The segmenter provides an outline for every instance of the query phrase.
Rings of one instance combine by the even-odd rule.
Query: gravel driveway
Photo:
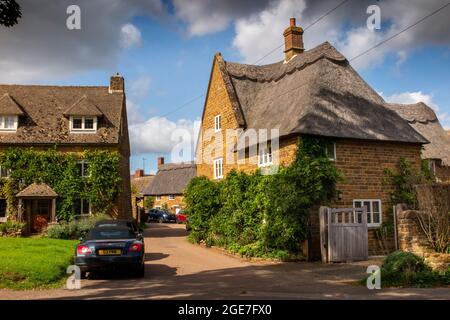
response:
[[[328,265],[319,263],[278,263],[246,261],[224,253],[217,249],[210,249],[188,243],[183,225],[150,224],[146,232],[146,277],[142,279],[127,278],[122,276],[104,274],[82,281],[82,289],[73,291],[63,289],[49,290],[20,291],[0,290],[0,299],[393,299],[450,299],[450,288],[418,289],[391,289],[369,290],[363,286],[354,285],[354,282],[364,277],[367,264],[379,264],[379,260],[357,263]]]

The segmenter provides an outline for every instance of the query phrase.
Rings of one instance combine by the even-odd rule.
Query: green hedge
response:
[[[47,228],[45,235],[48,238],[58,239],[73,240],[77,240],[82,237],[86,235],[89,230],[94,227],[95,223],[102,220],[107,220],[111,219],[111,216],[102,214],[100,215],[96,215],[86,218],[79,220],[73,220],[69,222],[62,221],[58,224],[52,225]]]
[[[220,246],[244,256],[250,256],[288,259],[299,255],[301,244],[309,235],[308,223],[309,219],[308,210],[315,205],[326,203],[335,193],[335,186],[341,175],[326,155],[324,149],[327,140],[309,137],[299,140],[296,160],[289,167],[280,169],[278,173],[271,175],[263,175],[258,171],[252,174],[233,171],[222,181],[212,181],[204,177],[197,177],[191,181],[185,194],[185,198],[190,215],[189,219],[192,229],[189,237],[192,242],[204,241],[209,246]]]

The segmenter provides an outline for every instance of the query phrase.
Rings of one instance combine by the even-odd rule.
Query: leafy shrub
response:
[[[424,259],[412,253],[399,251],[397,251],[387,256],[381,268],[381,280],[383,286],[406,286],[423,287],[441,285],[446,285],[450,284],[450,268],[443,272],[434,271],[425,263]]]
[[[11,237],[16,237],[21,236],[25,228],[25,223],[18,222],[14,221],[8,221],[0,224],[0,236]]]
[[[258,171],[251,174],[233,171],[224,179],[219,182],[210,180],[205,177],[194,178],[187,187],[185,198],[190,215],[189,220],[191,227],[190,242],[204,242],[209,246],[220,246],[243,256],[274,257],[284,260],[292,256],[298,256],[300,245],[308,236],[309,209],[315,205],[328,201],[335,194],[335,184],[340,178],[340,174],[326,155],[324,149],[325,140],[314,138],[302,138],[299,142],[296,160],[288,168],[281,168],[278,173],[271,175],[263,175]]]
[[[46,231],[46,237],[50,238],[59,239],[78,239],[86,235],[92,227],[94,227],[95,223],[101,220],[107,219],[111,219],[111,216],[100,214],[102,215],[97,215],[87,218],[79,220],[73,220],[69,222],[63,221],[57,224],[49,226]]]

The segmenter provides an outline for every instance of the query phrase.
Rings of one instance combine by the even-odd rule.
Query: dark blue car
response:
[[[148,222],[170,223],[176,223],[177,221],[176,215],[170,212],[164,210],[158,209],[151,209],[148,214],[147,221]]]
[[[92,228],[83,240],[77,245],[75,253],[75,264],[81,269],[81,277],[85,278],[87,272],[103,269],[108,269],[127,268],[133,270],[138,277],[143,277],[145,272],[145,267],[144,263],[145,257],[145,253],[144,244],[142,238],[137,237],[136,233],[128,227],[105,227]]]

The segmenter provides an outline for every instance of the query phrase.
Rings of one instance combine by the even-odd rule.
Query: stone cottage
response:
[[[121,192],[117,198],[112,215],[123,218],[131,216],[129,165],[130,152],[126,106],[124,78],[118,74],[111,77],[109,86],[53,86],[31,85],[0,85],[0,152],[12,147],[26,148],[32,147],[36,150],[44,150],[54,146],[59,152],[78,154],[86,150],[116,150],[120,155],[120,174],[122,179]],[[29,232],[35,230],[34,223],[47,223],[55,220],[55,200],[58,196],[47,184],[33,184],[20,192],[16,196],[19,200],[19,219],[28,223]],[[74,214],[90,214],[91,206],[86,199],[80,199],[74,206]],[[6,221],[8,210],[5,199],[0,199],[0,221]],[[0,168],[0,178],[8,179],[9,168]],[[79,165],[82,176],[89,164],[80,159]]]
[[[288,165],[294,160],[299,136],[319,136],[328,139],[327,154],[346,178],[337,185],[338,192],[333,207],[355,207],[368,206],[369,252],[376,253],[379,249],[375,231],[381,227],[383,222],[392,220],[391,205],[389,201],[389,192],[393,187],[383,184],[384,168],[395,168],[400,157],[405,157],[416,169],[420,167],[422,146],[429,141],[395,112],[388,108],[382,97],[364,81],[352,67],[347,59],[330,44],[326,42],[308,50],[303,49],[303,28],[296,26],[295,19],[291,19],[291,25],[284,31],[285,47],[285,60],[267,65],[249,65],[225,61],[219,52],[214,56],[208,88],[202,116],[202,123],[196,153],[198,175],[220,180],[233,169],[251,172],[259,168],[269,168],[275,165]],[[268,137],[258,141],[257,151],[253,154],[248,151],[252,142],[240,144],[248,132],[268,130]],[[313,227],[312,236],[316,256],[318,252],[318,229]],[[238,130],[238,135],[227,140],[227,129]],[[273,128],[278,130],[275,138],[269,134]],[[219,148],[211,147],[218,141],[224,141]]]
[[[164,164],[164,158],[160,157],[158,160],[158,170],[155,177],[147,187],[141,192],[146,196],[151,196],[155,197],[154,207],[160,209],[165,207],[173,213],[177,213],[185,207],[184,198],[183,194],[188,184],[197,174],[196,165],[193,163],[180,163],[176,164],[174,163]]]
[[[143,193],[145,189],[151,183],[155,176],[150,174],[145,173],[144,169],[137,169],[134,174],[131,175],[131,191],[132,199],[131,199],[133,214],[133,218],[139,220],[140,217],[138,213],[140,212],[144,212],[144,203],[145,197]]]
[[[413,128],[424,136],[424,137],[431,142],[423,147],[422,157],[429,161],[430,168],[435,177],[438,182],[450,183],[450,137],[448,131],[444,130],[433,110],[423,102],[420,102],[415,104],[388,104],[388,107],[396,112],[410,124]]]

